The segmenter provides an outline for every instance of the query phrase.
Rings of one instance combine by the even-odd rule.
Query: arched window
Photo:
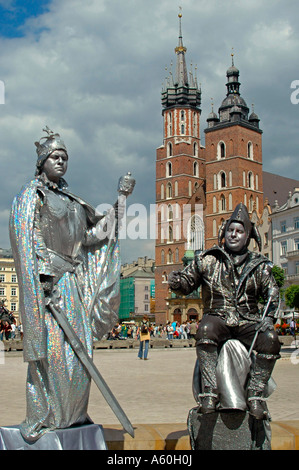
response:
[[[226,186],[226,175],[224,171],[221,171],[219,175],[219,188],[225,188]]]
[[[173,230],[171,226],[170,226],[168,230],[168,242],[173,242]]]
[[[216,213],[217,211],[217,200],[215,195],[213,198],[213,213]]]
[[[169,249],[168,254],[168,258],[167,260],[168,264],[173,263],[173,254],[171,249]]]
[[[161,184],[161,199],[164,199],[164,184]]]
[[[225,196],[222,194],[220,198],[219,205],[220,205],[219,210],[220,208],[220,212],[222,212],[226,211],[226,203]]]
[[[198,146],[197,142],[194,142],[193,147],[193,152],[194,156],[196,156],[197,158],[198,154]]]
[[[165,253],[163,249],[161,251],[161,264],[164,264],[165,262]]]
[[[172,187],[171,183],[168,183],[167,186],[167,192],[166,197],[169,198],[167,199],[172,198]]]
[[[171,136],[172,134],[172,115],[170,111],[167,116],[167,128],[168,136]]]
[[[168,157],[173,156],[172,145],[172,144],[170,141],[167,146],[168,152]]]
[[[181,126],[181,133],[182,135],[185,134],[185,126],[183,123]]]
[[[202,218],[197,214],[194,214],[190,219],[188,225],[188,249],[194,250],[203,250],[204,248],[204,223]]]
[[[217,149],[217,159],[220,159],[225,158],[226,154],[226,152],[225,143],[222,141],[221,140],[218,144]]]
[[[213,221],[213,237],[216,237],[217,235],[217,224],[215,218]]]
[[[171,162],[167,162],[166,167],[166,177],[171,177],[172,175],[172,164]]]
[[[254,189],[254,180],[253,173],[250,171],[248,174],[248,187],[252,189]]]
[[[198,164],[199,163],[195,162],[193,164],[193,174],[194,176],[198,176]]]
[[[181,110],[181,121],[184,121],[185,119],[185,111],[183,110]]]
[[[180,249],[176,248],[175,253],[175,262],[178,263],[179,261],[179,250]]]
[[[251,159],[252,161],[253,159],[253,146],[252,142],[248,142],[247,147],[247,157]]]
[[[167,282],[167,274],[168,273],[164,272],[162,274],[162,282],[165,283]]]
[[[168,220],[173,220],[173,211],[172,206],[170,203],[168,206]]]
[[[175,181],[175,196],[178,196],[178,183],[179,182]]]

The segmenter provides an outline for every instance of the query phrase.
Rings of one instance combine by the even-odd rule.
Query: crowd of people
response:
[[[149,332],[151,338],[159,338],[171,340],[176,339],[190,339],[195,337],[199,323],[197,320],[191,320],[180,323],[177,321],[169,321],[165,324],[157,324],[153,323],[149,324]],[[107,340],[128,339],[126,338],[138,340],[140,335],[140,325],[130,322],[123,322],[121,323],[117,323],[107,335]]]
[[[21,337],[22,340],[22,326],[21,324],[17,326],[17,323],[15,318],[12,312],[8,311],[2,302],[0,305],[0,341],[13,339],[17,337]]]

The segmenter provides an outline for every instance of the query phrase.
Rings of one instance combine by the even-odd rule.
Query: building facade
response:
[[[16,272],[11,250],[5,249],[0,249],[0,301],[3,301],[5,307],[12,313],[19,323],[19,290]]]
[[[120,321],[125,320],[140,319],[145,315],[153,319],[154,317],[155,302],[154,275],[154,261],[146,257],[141,259],[141,257],[136,261],[122,266],[121,270],[120,289],[120,297],[121,299],[119,313],[119,317]]]
[[[286,202],[280,206],[277,204],[273,207],[271,216],[272,222],[272,235],[273,239],[272,243],[273,247],[273,263],[283,268],[285,275],[285,288],[292,284],[299,284],[299,188],[297,188],[292,192],[290,192]]]

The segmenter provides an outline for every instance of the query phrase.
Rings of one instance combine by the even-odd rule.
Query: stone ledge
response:
[[[168,424],[140,424],[134,425],[135,437],[133,438],[123,431],[121,425],[103,425],[104,434],[108,450],[118,451],[119,450],[148,450],[152,451],[157,450],[191,450],[189,436],[186,424],[178,423]],[[299,450],[299,420],[291,420],[289,421],[271,422],[272,440],[271,442],[272,450]]]

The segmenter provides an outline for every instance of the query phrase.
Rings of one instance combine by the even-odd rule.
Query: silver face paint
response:
[[[67,170],[68,162],[68,156],[65,151],[61,150],[56,150],[51,153],[44,163],[42,170],[50,181],[58,183],[60,178],[64,176]]]
[[[225,244],[228,249],[233,252],[236,253],[240,252],[246,246],[247,240],[247,235],[244,228],[243,224],[236,222],[232,222],[227,229],[225,235]]]

